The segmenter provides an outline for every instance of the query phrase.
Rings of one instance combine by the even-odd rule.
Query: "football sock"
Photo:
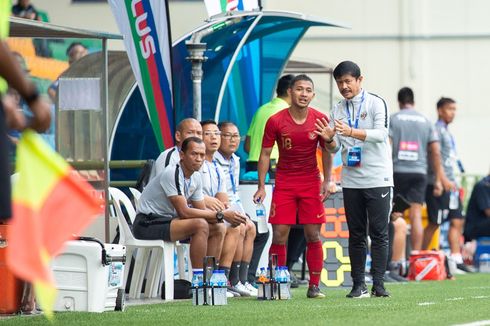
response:
[[[287,252],[286,249],[286,245],[272,244],[269,251],[269,255],[274,254],[276,254],[278,258],[278,266],[285,266],[286,262],[286,256]]]
[[[239,275],[239,279],[242,284],[245,284],[248,280],[247,281],[249,266],[249,262],[242,261],[240,264]]]
[[[320,240],[315,242],[307,242],[306,260],[308,265],[310,278],[309,285],[314,285],[318,286],[319,284],[320,277],[323,266],[323,253],[322,244]]]
[[[230,269],[229,278],[230,283],[232,286],[236,285],[239,281],[239,276],[240,262],[238,261],[234,262],[232,262],[232,265]]]

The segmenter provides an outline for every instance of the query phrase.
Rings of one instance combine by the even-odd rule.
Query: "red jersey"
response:
[[[316,130],[315,123],[317,119],[325,118],[328,122],[328,117],[322,113],[312,108],[308,108],[307,118],[303,124],[297,124],[293,119],[287,109],[282,110],[269,118],[266,124],[263,140],[262,147],[267,148],[273,147],[275,141],[277,142],[279,150],[279,160],[277,166],[277,173],[280,175],[293,176],[305,176],[318,177],[319,175],[316,158],[316,152],[319,142],[322,147],[325,145],[323,139],[313,132]]]

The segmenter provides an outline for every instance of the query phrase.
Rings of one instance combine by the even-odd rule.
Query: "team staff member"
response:
[[[439,180],[441,168],[440,161],[439,138],[432,123],[423,115],[414,109],[414,95],[412,90],[406,86],[398,91],[398,100],[400,111],[392,115],[390,121],[389,137],[392,144],[392,153],[394,176],[394,196],[401,195],[410,203],[411,246],[412,250],[421,250],[423,237],[422,214],[422,206],[425,200],[425,192],[427,185],[428,156],[430,155],[430,161],[436,169]]]
[[[150,176],[150,180],[157,175],[164,169],[168,166],[177,164],[180,160],[180,155],[179,153],[182,142],[187,138],[191,137],[195,137],[202,138],[202,128],[200,122],[193,118],[186,118],[181,121],[177,126],[174,136],[176,145],[173,147],[167,149],[159,155],[154,164]]]
[[[450,219],[450,227],[448,233],[448,240],[451,253],[448,261],[450,270],[452,274],[462,274],[461,269],[464,273],[472,271],[465,265],[461,254],[460,239],[463,232],[464,217],[462,211],[462,204],[459,198],[459,194],[454,167],[456,164],[462,174],[464,171],[462,164],[457,156],[455,142],[453,135],[449,131],[448,127],[453,121],[455,117],[457,108],[456,103],[453,99],[442,97],[437,103],[438,120],[435,127],[440,139],[441,162],[443,171],[440,173],[441,177],[437,178],[437,173],[429,166],[428,174],[429,178],[426,194],[427,211],[429,216],[429,223],[424,230],[423,248],[428,249],[429,244],[434,233],[446,219]],[[456,198],[452,204],[450,200],[451,194]],[[437,182],[440,178],[442,186]]]
[[[202,140],[196,137],[191,137],[184,140],[180,153],[181,161],[175,165],[170,165],[148,183],[143,192],[137,206],[137,214],[133,226],[134,236],[139,239],[154,240],[175,241],[190,238],[190,257],[193,269],[202,269],[203,257],[207,255],[219,257],[225,232],[224,224],[220,223],[224,220],[235,226],[245,222],[245,218],[233,211],[212,211],[205,208],[201,177],[199,171],[205,158],[205,146]]]
[[[324,148],[323,140],[316,131],[315,122],[318,118],[327,121],[326,115],[308,107],[315,94],[313,81],[306,75],[297,75],[291,82],[288,92],[291,98],[291,104],[289,108],[285,109],[270,117],[266,125],[258,167],[259,182],[257,191],[254,195],[254,202],[263,201],[266,195],[265,188],[265,178],[269,165],[271,152],[276,141],[279,148],[279,161],[277,165],[276,181],[272,199],[269,221],[273,228],[273,236],[270,254],[277,254],[279,265],[286,265],[286,243],[291,225],[304,224],[304,231],[307,242],[306,260],[308,264],[310,278],[307,298],[322,298],[326,296],[320,291],[318,286],[323,265],[323,251],[320,239],[320,225],[325,222],[325,215],[322,201],[329,195],[328,186],[332,161],[331,155]],[[325,178],[322,184],[315,154],[319,143],[323,149],[323,170]]]
[[[388,123],[389,119],[387,105],[383,99],[362,89],[363,76],[358,65],[350,61],[343,61],[335,68],[333,73],[339,90],[344,99],[332,109],[330,124],[324,118],[317,123],[318,132],[324,139],[328,150],[335,152],[341,148],[343,164],[342,175],[342,185],[346,215],[349,231],[349,255],[351,263],[353,284],[352,290],[346,297],[353,298],[369,297],[365,281],[365,271],[367,247],[367,233],[371,239],[371,247],[373,283],[371,295],[378,297],[388,297],[389,293],[385,289],[383,279],[387,264],[388,246],[388,218],[392,199],[391,195],[393,184],[393,172],[390,147],[388,136]]]

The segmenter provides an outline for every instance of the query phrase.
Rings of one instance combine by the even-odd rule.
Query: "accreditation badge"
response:
[[[360,167],[361,165],[361,147],[355,146],[357,147],[352,147],[348,148],[347,159],[347,166],[350,167]]]

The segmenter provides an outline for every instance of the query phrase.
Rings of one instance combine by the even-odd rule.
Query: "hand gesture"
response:
[[[315,127],[316,125],[317,130],[314,131],[317,135],[321,137],[326,141],[331,141],[335,134],[335,128],[332,129],[325,118],[321,118],[323,119],[316,119]]]
[[[352,134],[352,128],[348,125],[345,123],[341,121],[336,119],[334,122],[335,124],[335,128],[338,133],[344,136],[351,136]]]
[[[229,210],[224,212],[224,219],[234,227],[235,227],[241,224],[245,224],[246,223],[246,219],[247,217],[242,213],[238,211]]]

